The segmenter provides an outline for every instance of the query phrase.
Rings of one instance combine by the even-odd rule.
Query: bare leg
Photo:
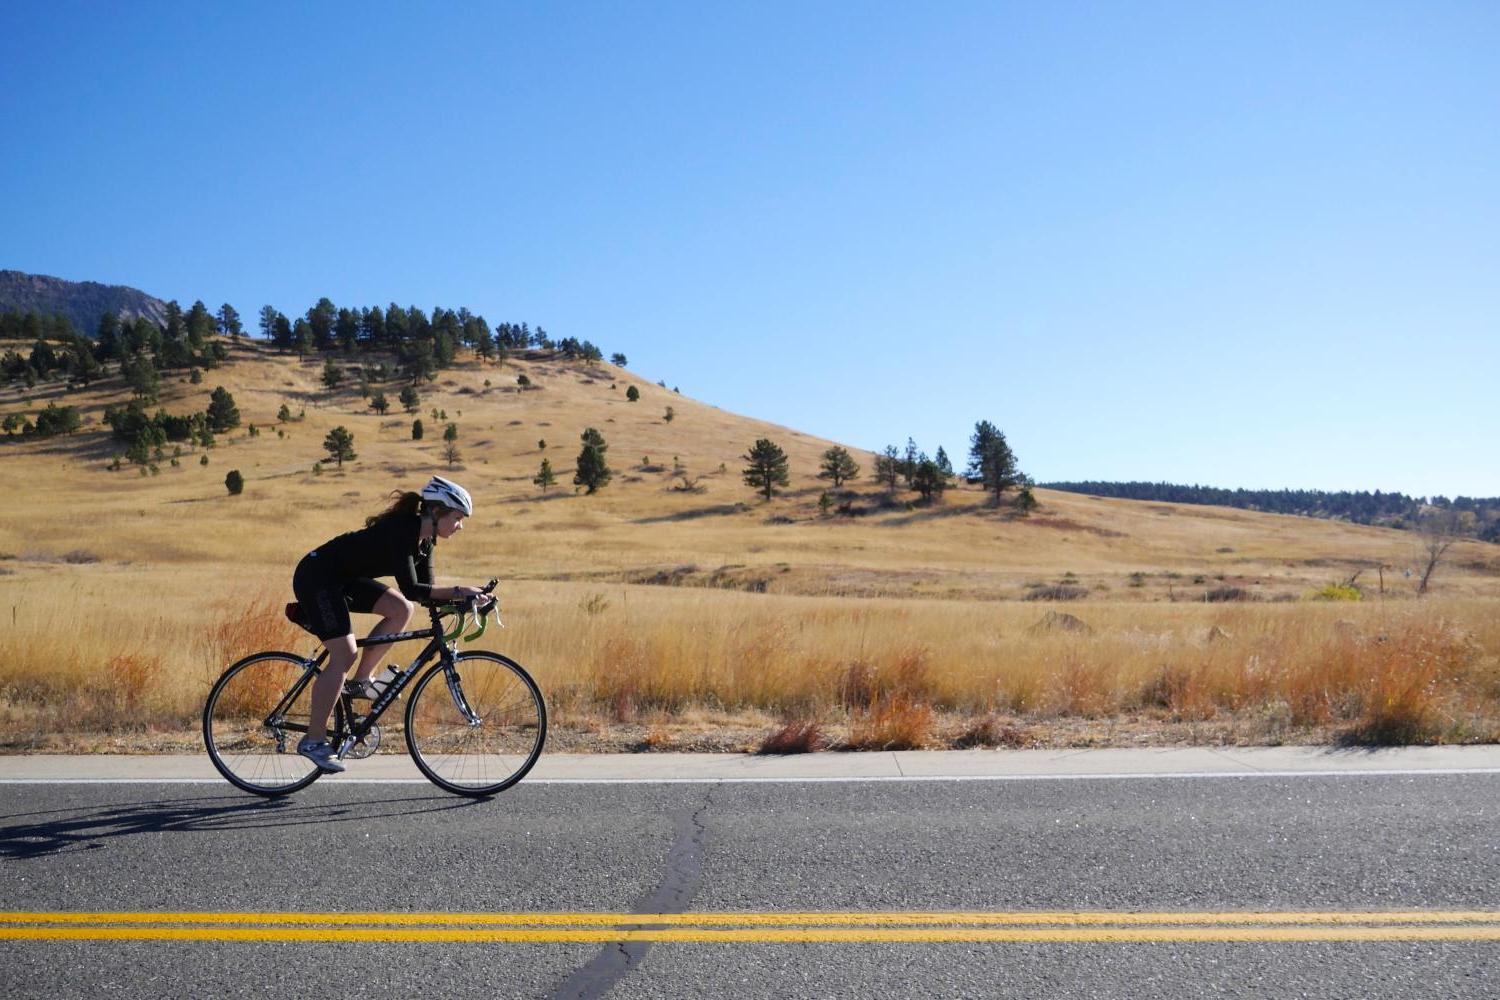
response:
[[[345,636],[327,639],[324,644],[329,653],[329,660],[313,684],[308,730],[308,738],[314,742],[326,739],[328,720],[342,687],[344,676],[354,661],[357,648],[353,633]]]
[[[390,634],[405,630],[415,607],[396,590],[388,588],[385,593],[375,604],[374,611],[383,616],[369,635]],[[367,680],[373,676],[382,659],[393,644],[365,645],[353,679],[357,681]]]

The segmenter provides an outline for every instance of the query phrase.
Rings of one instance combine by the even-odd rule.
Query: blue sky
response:
[[[492,321],[523,320],[627,354],[632,369],[713,404],[869,449],[907,440],[961,457],[976,419],[996,423],[1035,479],[1159,479],[1226,486],[1396,490],[1416,494],[1500,495],[1500,414],[1493,385],[1500,349],[1500,5],[1492,3],[1067,3],[79,4],[10,0],[0,8],[0,267],[135,286],[163,298],[300,312],[325,294],[339,304],[466,305]]]

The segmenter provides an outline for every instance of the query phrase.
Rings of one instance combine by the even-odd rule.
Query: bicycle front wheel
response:
[[[427,778],[450,793],[478,797],[496,794],[521,780],[534,764],[542,751],[546,730],[546,709],[540,690],[522,666],[505,656],[474,650],[456,655],[452,669],[438,664],[419,678],[407,707],[405,720],[406,738],[412,758]]]
[[[265,796],[278,796],[304,788],[320,776],[316,765],[296,752],[296,743],[307,731],[312,683],[302,681],[308,665],[306,660],[284,651],[255,654],[230,666],[211,689],[203,713],[203,731],[206,749],[215,768],[232,783],[245,791]]]

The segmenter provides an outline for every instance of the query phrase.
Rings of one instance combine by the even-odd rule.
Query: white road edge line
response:
[[[1274,778],[1308,778],[1488,775],[1500,775],[1500,768],[1453,768],[1445,769],[1294,770],[1284,771],[1108,773],[984,775],[851,776],[652,778],[525,778],[520,785],[709,784],[979,782],[1085,781],[1228,778],[1233,779]],[[195,784],[231,786],[221,778],[0,778],[0,785],[149,784]],[[363,778],[345,777],[321,781],[316,787],[324,788],[340,785],[429,785],[425,778]]]

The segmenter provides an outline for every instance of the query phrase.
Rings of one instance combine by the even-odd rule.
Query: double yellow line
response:
[[[1098,911],[939,912],[740,912],[637,914],[615,913],[380,913],[150,912],[0,912],[0,940],[81,940],[498,943],[554,943],[632,941],[666,942],[845,943],[901,942],[916,943],[968,942],[1039,943],[1500,941],[1500,911],[1411,911],[1365,912],[1154,912]]]

